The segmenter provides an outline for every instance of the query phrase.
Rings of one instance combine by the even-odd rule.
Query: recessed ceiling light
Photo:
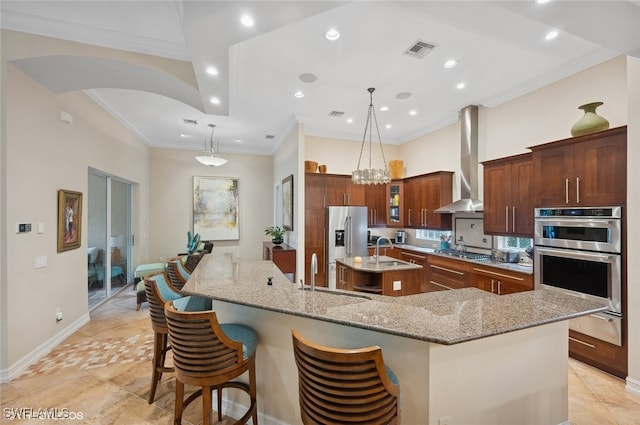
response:
[[[347,121],[347,123],[353,123],[353,118],[348,118]]]
[[[214,104],[215,105],[219,105],[221,102],[219,98],[215,97],[211,97],[210,99],[210,103]]]
[[[304,73],[299,75],[299,80],[306,83],[312,83],[316,81],[317,80],[317,76],[315,74],[309,73]]]
[[[536,3],[539,4],[544,4],[552,0],[536,0]]]
[[[240,139],[235,139],[234,142],[237,143],[241,144],[245,142],[244,141]]]
[[[252,17],[248,15],[243,15],[240,20],[241,23],[246,27],[253,27],[255,22],[254,21]]]
[[[380,111],[383,111],[384,112],[389,110],[389,107],[387,106],[382,106],[381,108],[380,106]]]
[[[456,85],[457,90],[458,89],[464,89],[466,86],[467,85],[463,82],[461,82]]]
[[[550,30],[545,36],[545,40],[552,40],[556,38],[559,34],[559,31],[555,30]]]
[[[396,98],[402,100],[406,99],[412,96],[413,95],[409,92],[401,92],[395,95]]]
[[[340,38],[340,33],[337,29],[333,28],[331,28],[326,32],[325,36],[328,40],[333,41],[334,41]]]
[[[210,66],[206,68],[207,75],[208,74],[213,76],[218,75],[218,71],[217,68],[213,67],[214,66]]]
[[[455,68],[453,67],[457,66],[457,61],[453,59],[450,59],[446,61],[443,66],[448,69]]]
[[[392,127],[391,124],[386,124],[385,127],[386,129],[390,129]]]
[[[302,98],[304,97],[304,93],[299,90],[295,92],[294,95],[297,98]]]
[[[182,138],[186,138],[190,136],[186,134],[185,134],[180,134],[181,139]]]
[[[409,111],[409,115],[413,116],[417,115],[417,111],[414,109],[413,109]]]

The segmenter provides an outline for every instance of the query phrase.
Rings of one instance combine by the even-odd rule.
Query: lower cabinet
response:
[[[399,250],[400,254],[399,259],[408,262],[419,265],[423,267],[421,275],[420,292],[429,292],[428,279],[428,263],[426,254],[421,254],[417,252],[403,249],[404,250]]]
[[[378,273],[356,270],[343,264],[338,261],[336,265],[336,287],[337,289],[393,296],[398,296],[411,295],[420,293],[420,284],[422,276],[422,269],[402,270],[392,270]]]
[[[533,276],[529,274],[507,271],[503,269],[486,266],[473,265],[471,270],[470,279],[470,286],[500,295],[508,294],[532,290],[534,286],[533,281]]]
[[[625,379],[628,372],[628,355],[626,346],[620,347],[592,337],[573,330],[569,328],[569,355],[573,358],[596,367],[621,378]]]
[[[343,290],[353,290],[352,268],[343,265],[337,262],[336,267],[336,288]]]
[[[472,264],[465,261],[445,258],[433,255],[428,255],[428,278],[425,286],[426,292],[454,289],[461,289],[469,286],[469,281],[470,271]]]

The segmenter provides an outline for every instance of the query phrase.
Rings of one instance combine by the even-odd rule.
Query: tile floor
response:
[[[172,422],[174,384],[170,374],[165,375],[159,386],[155,401],[151,406],[147,402],[153,341],[147,303],[137,312],[135,293],[127,288],[91,313],[91,321],[11,383],[0,385],[0,404],[3,409],[0,423],[27,424],[61,423],[98,425],[109,424],[158,424],[167,425]],[[569,418],[573,425],[623,425],[640,424],[640,398],[624,391],[624,381],[579,362],[569,359]],[[69,416],[82,415],[82,419],[47,421],[36,419],[15,419],[20,408],[53,408],[58,408],[57,415],[64,415],[63,409],[68,409]],[[200,403],[195,402],[186,410],[183,423],[194,425],[200,423]],[[229,417],[223,423],[232,423]]]

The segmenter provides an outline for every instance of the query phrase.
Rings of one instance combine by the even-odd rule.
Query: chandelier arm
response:
[[[381,140],[381,138],[378,125],[377,118],[374,111],[373,115],[374,117],[375,125],[381,152],[381,153],[383,160],[385,170],[386,169],[388,168],[386,158],[384,154],[383,147]]]
[[[371,109],[369,109],[364,129],[363,139],[362,140],[361,149],[356,170],[360,169],[361,160],[364,149],[364,147],[366,142],[367,128],[369,126]]]

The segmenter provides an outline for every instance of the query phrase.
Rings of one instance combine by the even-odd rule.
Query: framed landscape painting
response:
[[[239,240],[239,202],[238,182],[237,178],[193,176],[193,232],[200,234],[201,240]]]
[[[63,190],[58,190],[58,224],[57,247],[57,251],[61,252],[73,249],[79,248],[81,244],[82,212],[82,193],[73,191]]]
[[[293,229],[293,175],[291,175],[282,180],[282,218],[283,228],[292,231]]]

